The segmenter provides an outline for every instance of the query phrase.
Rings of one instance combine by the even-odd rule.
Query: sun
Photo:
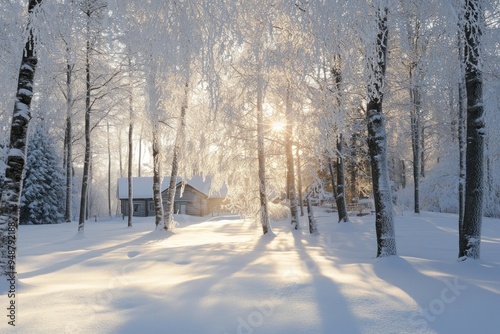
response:
[[[286,124],[284,121],[274,121],[272,124],[272,128],[274,132],[280,132],[284,131]]]

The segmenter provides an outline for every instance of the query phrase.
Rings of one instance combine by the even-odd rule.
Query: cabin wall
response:
[[[154,203],[152,199],[134,199],[133,202],[134,207],[134,211],[133,216],[135,217],[139,217],[154,216],[155,212],[154,211]],[[121,211],[123,216],[128,216],[128,199],[122,199],[121,202]]]
[[[220,212],[223,199],[219,198],[209,198],[204,194],[189,185],[186,185],[182,194],[180,193],[181,187],[177,187],[174,202],[174,213],[179,214],[184,214],[198,216],[203,216],[215,213]],[[134,212],[133,216],[138,217],[154,216],[155,215],[153,199],[134,199]],[[123,216],[128,216],[128,199],[121,199],[121,211]],[[163,191],[162,194],[162,200],[164,207],[166,207],[167,191]]]

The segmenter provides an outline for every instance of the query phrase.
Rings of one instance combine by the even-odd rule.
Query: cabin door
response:
[[[186,208],[187,207],[186,204],[180,204],[180,214],[186,214],[187,211]]]

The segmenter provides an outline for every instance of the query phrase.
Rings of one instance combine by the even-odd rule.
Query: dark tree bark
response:
[[[164,225],[164,216],[162,199],[161,192],[162,177],[161,176],[161,159],[159,139],[158,123],[153,130],[152,139],[153,171],[153,198],[155,210],[155,224],[157,228]]]
[[[127,223],[128,227],[132,227],[133,223],[133,170],[132,172],[133,164],[133,127],[134,129],[133,120],[133,115],[134,111],[133,106],[133,96],[132,73],[132,63],[130,53],[129,54],[128,60],[129,70],[129,119],[128,142],[128,168],[127,172],[128,184],[128,221]]]
[[[466,188],[464,219],[461,238],[459,254],[459,258],[468,258],[479,259],[480,255],[481,227],[482,223],[484,188],[484,141],[485,131],[483,97],[482,58],[481,45],[483,22],[483,8],[481,0],[466,0],[465,7],[464,36],[465,36],[464,55],[467,60],[465,66],[465,79],[467,98],[467,126],[466,171]]]
[[[328,161],[328,166],[330,174],[330,177],[332,188],[333,197],[336,201],[337,195],[337,190],[335,173],[335,169],[331,158],[329,156]]]
[[[172,162],[171,175],[169,188],[168,188],[164,222],[164,230],[172,230],[174,227],[174,221],[173,217],[174,211],[174,204],[176,189],[176,184],[178,175],[179,163],[178,159],[181,152],[181,148],[184,148],[186,121],[186,114],[188,107],[188,103],[189,83],[187,79],[185,85],[183,104],[182,102],[180,117],[175,143]]]
[[[414,192],[414,212],[418,214],[420,211],[420,181],[422,165],[421,136],[421,106],[420,89],[412,84],[410,91],[410,96],[412,101],[411,120],[411,136],[413,159],[413,165],[412,163],[413,170]],[[410,80],[413,80],[413,74],[411,69],[410,72]]]
[[[302,191],[302,179],[301,164],[301,160],[300,156],[301,156],[300,146],[297,144],[296,150],[297,160],[297,166],[298,186],[298,193],[300,209],[300,216],[304,216],[303,194]]]
[[[20,200],[23,183],[23,173],[26,161],[27,134],[31,117],[31,104],[33,93],[34,79],[36,68],[38,61],[34,48],[34,40],[33,31],[30,30],[28,36],[23,52],[21,64],[19,71],[16,96],[12,119],[9,146],[9,152],[7,156],[5,175],[1,193],[0,214],[0,275],[15,275],[16,271],[17,249],[17,243],[20,209]],[[30,18],[30,22],[36,6],[42,4],[42,0],[30,0],[28,6],[28,11]]]
[[[73,157],[72,151],[73,143],[72,139],[73,135],[72,126],[72,107],[74,102],[73,98],[72,81],[74,64],[70,63],[70,50],[67,46],[67,52],[66,81],[66,121],[65,144],[65,163],[64,163],[66,175],[65,211],[64,217],[66,222],[71,222],[72,218],[72,210],[73,174],[72,161]]]
[[[111,189],[111,179],[112,165],[112,161],[110,137],[110,129],[109,122],[106,123],[107,129],[107,143],[108,163],[108,168],[107,172],[108,180],[107,190],[108,194],[108,215],[110,219],[112,216],[112,210]]]
[[[463,27],[459,24],[458,43],[460,70],[460,75],[458,87],[458,138],[459,160],[459,175],[458,190],[459,212],[458,211],[459,219],[459,249],[465,249],[465,239],[463,236],[463,226],[465,206],[466,159],[465,161],[466,153],[466,148],[467,144],[466,139],[466,123],[467,103],[467,99],[465,87],[465,70],[464,65],[465,61],[463,53],[464,45],[462,34]]]
[[[342,133],[337,138],[337,159],[336,163],[337,181],[337,185],[334,191],[338,215],[338,222],[342,221],[347,222],[349,221],[347,207],[345,197],[345,177],[344,168],[343,145],[342,140],[343,142]],[[332,66],[331,73],[334,80],[335,90],[335,104],[340,114],[342,105],[342,94],[341,90],[342,78],[342,73],[341,58],[339,54],[334,57],[334,66]]]
[[[396,244],[394,228],[391,190],[388,172],[386,147],[387,143],[385,124],[385,118],[382,107],[383,97],[383,86],[387,61],[387,51],[388,35],[387,18],[388,8],[381,8],[379,7],[376,14],[378,32],[375,44],[375,52],[368,57],[369,74],[367,111],[368,131],[368,143],[372,174],[373,191],[376,215],[377,257],[396,255]]]
[[[90,122],[91,106],[91,77],[90,60],[92,48],[90,38],[90,24],[92,12],[90,5],[85,11],[85,15],[87,16],[86,29],[87,38],[86,43],[85,66],[86,85],[85,108],[85,144],[84,161],[81,192],[80,199],[80,209],[78,229],[79,234],[84,232],[85,221],[87,216],[88,194],[89,175],[90,167],[90,158],[91,140],[90,136],[91,128]]]
[[[423,81],[422,56],[425,46],[422,41],[423,35],[421,22],[417,14],[409,13],[407,24],[408,42],[411,49],[409,54],[410,60],[408,67],[409,81],[410,83],[409,92],[411,104],[410,114],[411,138],[413,161],[414,201],[414,213],[420,213],[420,189],[421,177],[425,176],[424,167],[424,154],[423,150],[424,144],[424,137],[422,110],[422,83]]]
[[[347,208],[345,194],[344,157],[343,154],[343,137],[341,133],[337,141],[337,164],[336,162],[337,176],[336,201],[338,213],[338,222],[347,222],[349,221]]]
[[[358,135],[357,133],[353,133],[351,137],[351,145],[350,150],[351,148],[350,157],[351,162],[350,167],[350,192],[351,200],[354,198],[358,199],[357,188],[356,190],[357,176],[357,166],[356,162],[357,154],[357,143],[356,145]]]
[[[138,162],[138,177],[141,177],[142,156],[142,149],[143,131],[144,129],[142,125],[139,137],[139,141]]]

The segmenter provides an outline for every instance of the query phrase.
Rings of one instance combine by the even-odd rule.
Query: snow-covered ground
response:
[[[417,216],[407,213],[396,217],[397,244],[399,257],[375,259],[374,216],[352,217],[352,224],[337,224],[335,214],[316,207],[320,235],[310,236],[306,230],[292,232],[287,221],[273,222],[275,237],[262,237],[260,228],[235,216],[200,218],[176,216],[180,224],[174,234],[153,231],[154,218],[136,218],[134,228],[128,228],[122,219],[86,223],[85,238],[75,238],[77,227],[75,223],[70,224],[20,227],[19,246],[16,328],[8,327],[5,314],[0,324],[0,333],[216,333],[220,334],[253,333],[291,334],[300,333],[500,333],[500,220],[483,219],[482,260],[458,262],[457,218],[453,215],[426,213]],[[7,297],[2,297],[2,308],[6,314]]]

